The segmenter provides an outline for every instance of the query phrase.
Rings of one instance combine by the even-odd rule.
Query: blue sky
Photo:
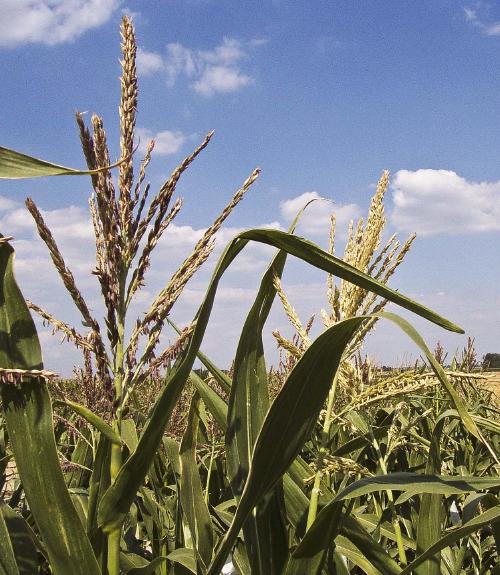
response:
[[[332,199],[344,230],[349,218],[364,214],[383,168],[393,174],[386,204],[389,233],[398,232],[403,240],[415,230],[418,240],[391,285],[461,324],[476,341],[479,354],[500,350],[498,239],[500,227],[500,76],[497,71],[500,54],[500,4],[449,0],[399,1],[280,1],[243,2],[202,0],[121,2],[117,0],[0,0],[0,78],[0,144],[70,166],[83,166],[74,119],[75,110],[95,112],[104,117],[113,157],[118,158],[117,109],[119,94],[119,22],[123,12],[133,15],[140,50],[138,57],[140,98],[137,124],[142,143],[156,135],[158,148],[148,177],[156,187],[211,128],[217,131],[214,139],[177,188],[186,205],[176,224],[170,247],[163,246],[140,307],[168,277],[167,272],[186,255],[198,236],[255,166],[263,168],[258,183],[228,221],[219,245],[243,228],[270,225],[287,228],[291,210],[313,194]],[[0,191],[0,231],[17,237],[18,275],[27,295],[70,322],[76,318],[34,234],[21,202],[30,194],[46,214],[86,295],[99,308],[93,278],[87,275],[93,263],[87,213],[88,183],[84,178],[3,182]],[[242,320],[270,252],[256,247],[225,280],[204,348],[223,364],[230,361]],[[325,305],[323,275],[292,262],[283,284],[304,319]],[[381,326],[366,347],[381,362],[395,362],[418,355],[409,341],[387,326]],[[67,373],[78,357],[40,326],[47,367]],[[325,246],[330,203],[320,202],[305,217],[300,233]],[[208,273],[197,276],[173,317],[188,322],[202,295]],[[451,353],[466,340],[416,321],[431,348],[439,338]],[[276,327],[288,332],[279,308],[269,320],[269,333]]]

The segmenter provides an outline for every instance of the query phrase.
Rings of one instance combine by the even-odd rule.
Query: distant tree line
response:
[[[500,353],[488,353],[484,356],[483,361],[483,368],[488,369],[500,368]]]

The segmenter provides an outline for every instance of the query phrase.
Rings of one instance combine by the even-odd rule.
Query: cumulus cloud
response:
[[[139,151],[145,153],[150,140],[154,138],[155,142],[154,153],[157,155],[171,155],[180,151],[187,139],[186,135],[179,131],[174,131],[166,130],[154,133],[150,130],[143,128],[138,128],[136,131],[136,135],[139,141]]]
[[[500,35],[500,22],[488,22],[479,17],[477,10],[468,7],[464,7],[464,14],[467,22],[474,26],[483,31],[483,33],[489,36],[493,36]]]
[[[339,204],[323,199],[317,192],[313,191],[304,193],[288,200],[281,202],[280,207],[282,217],[290,223],[302,207],[303,208],[309,201],[316,200],[309,205],[301,217],[299,225],[301,230],[307,234],[325,236],[328,232],[330,225],[330,218],[333,212],[336,214],[336,218],[337,228],[341,234],[346,232],[350,220],[358,218],[361,214],[360,208],[355,204]]]
[[[120,4],[122,0],[4,0],[0,3],[2,15],[0,22],[0,46],[11,47],[32,43],[40,43],[48,45],[53,45],[74,40],[89,30],[96,28],[106,23]]]
[[[188,80],[192,89],[202,96],[210,97],[217,93],[227,93],[234,92],[254,82],[254,78],[242,70],[242,62],[248,58],[248,52],[262,45],[263,41],[251,41],[247,43],[243,43],[233,38],[224,38],[221,44],[210,50],[195,50],[178,43],[169,43],[164,54],[142,50],[138,54],[139,71],[145,75],[163,71],[165,75],[168,87],[173,87],[179,78],[183,77]]]
[[[392,223],[397,229],[407,232],[416,232],[422,235],[443,234],[477,233],[500,230],[500,182],[471,182],[450,170],[421,169],[416,171],[399,170],[392,181],[393,201]]]
[[[158,54],[154,52],[150,52],[143,49],[140,46],[137,50],[136,58],[136,62],[138,73],[144,75],[150,75],[156,72],[158,72],[164,69],[164,65],[162,57]]]

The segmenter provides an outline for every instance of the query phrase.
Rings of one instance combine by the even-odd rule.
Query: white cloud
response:
[[[350,220],[360,218],[361,212],[359,208],[356,204],[337,204],[322,198],[316,191],[311,192],[306,192],[294,198],[281,202],[280,206],[281,214],[287,221],[291,222],[300,210],[310,201],[317,200],[310,204],[301,216],[299,223],[299,229],[307,234],[327,236],[330,225],[330,220],[332,213],[336,213],[336,225],[341,234],[345,234]]]
[[[429,235],[442,233],[451,234],[476,233],[500,230],[500,182],[470,182],[450,170],[421,169],[416,171],[401,170],[396,173],[392,183],[394,209],[391,217],[393,225],[399,230],[407,232],[416,232],[422,235]]]
[[[150,75],[156,72],[163,70],[164,66],[162,56],[154,52],[150,52],[143,49],[139,47],[137,50],[136,62],[138,73],[144,75]]]
[[[146,75],[164,71],[168,87],[173,87],[180,77],[185,77],[190,83],[191,88],[199,94],[208,97],[212,96],[217,93],[225,93],[234,92],[254,82],[254,78],[241,70],[241,62],[248,58],[248,51],[255,49],[264,44],[266,41],[252,41],[243,43],[233,38],[224,38],[221,44],[210,50],[196,50],[186,47],[179,43],[169,43],[166,47],[166,52],[164,56],[154,52],[150,52],[141,49],[138,53],[138,61],[139,71]]]
[[[193,84],[194,90],[198,93],[204,96],[211,96],[218,92],[222,93],[233,92],[251,83],[253,80],[250,76],[243,74],[237,69],[226,66],[207,66],[200,78]]]
[[[483,31],[483,33],[489,36],[493,36],[500,35],[500,22],[487,22],[482,19],[478,16],[477,10],[466,7],[464,7],[464,11],[465,17],[467,22]]]
[[[30,43],[38,43],[53,45],[74,40],[89,30],[100,26],[107,22],[113,13],[120,6],[121,0],[1,0],[0,9],[2,16],[0,20],[0,46],[13,47]]]
[[[11,210],[19,206],[19,203],[12,200],[8,198],[0,196],[0,211],[4,211]]]
[[[177,153],[183,146],[187,139],[186,135],[179,131],[174,131],[166,130],[155,133],[145,128],[138,128],[136,131],[136,135],[140,141],[139,146],[139,150],[143,153],[145,153],[150,140],[154,138],[155,142],[154,153],[157,155],[169,155]]]

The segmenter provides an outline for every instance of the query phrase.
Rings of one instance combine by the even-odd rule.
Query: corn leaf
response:
[[[280,248],[328,272],[343,278],[380,295],[450,330],[461,332],[459,327],[415,302],[377,282],[362,272],[325,252],[315,245],[301,238],[274,230],[251,230],[238,236],[230,242],[220,258],[206,292],[205,298],[196,316],[196,326],[185,352],[167,376],[164,387],[153,409],[140,437],[138,447],[127,459],[121,468],[115,481],[103,498],[99,510],[99,524],[106,530],[112,530],[121,524],[152,462],[171,414],[186,382],[200,347],[209,318],[220,279],[231,263],[251,239]]]
[[[441,535],[442,494],[429,494],[427,493],[422,495],[420,505],[417,530],[417,553],[420,554],[440,539]],[[440,445],[442,432],[445,420],[441,419],[436,425],[432,435],[431,445],[425,471],[426,475],[432,475],[439,474],[441,470],[441,462]],[[440,575],[441,567],[441,555],[438,553],[415,569],[415,575]]]
[[[192,370],[189,377],[206,406],[215,419],[217,423],[224,432],[227,428],[227,405],[223,399],[200,377]]]
[[[458,333],[464,333],[463,329],[429,309],[372,278],[344,261],[329,254],[313,243],[305,239],[278,230],[260,229],[251,229],[237,236],[243,240],[252,240],[267,244],[281,249],[320,269],[377,294],[382,297],[450,331]]]
[[[239,501],[248,476],[254,446],[269,407],[268,379],[264,355],[262,332],[274,300],[276,293],[273,283],[274,276],[281,277],[286,260],[287,252],[280,251],[273,259],[263,277],[254,302],[247,316],[239,340],[233,368],[233,379],[228,405],[228,429],[226,435],[226,444],[228,479],[235,499]],[[288,555],[288,544],[284,517],[285,513],[282,489],[282,484],[277,484],[269,494],[258,503],[256,508],[243,525],[246,549],[253,572],[267,573],[273,575],[281,573]],[[290,231],[294,231],[296,220]]]
[[[197,575],[196,562],[196,558],[193,550],[188,548],[179,548],[171,552],[167,557],[167,559],[175,563],[178,563],[190,571],[195,575]]]
[[[66,399],[64,400],[57,400],[52,403],[55,405],[64,405],[70,408],[75,413],[83,418],[105,436],[113,443],[120,446],[123,443],[118,435],[109,424],[108,424],[99,416],[86,407],[70,400]]]
[[[38,568],[37,547],[41,546],[35,534],[24,518],[7,504],[0,502],[0,513],[5,523],[19,572],[19,575],[38,575],[39,571]],[[1,537],[0,539],[0,548],[3,552]]]
[[[179,454],[180,462],[180,498],[183,512],[190,530],[195,550],[203,572],[206,570],[212,558],[214,546],[214,534],[210,514],[204,499],[202,486],[196,459],[196,448],[199,425],[199,417],[200,397],[196,392],[192,399],[188,415],[188,423],[181,442]]]
[[[70,175],[92,175],[118,166],[122,160],[112,165],[94,170],[79,170],[62,166],[29,156],[11,149],[0,146],[0,179],[22,179],[49,176]]]
[[[366,318],[362,316],[342,321],[325,331],[311,344],[288,377],[283,387],[270,408],[256,442],[248,477],[231,526],[224,537],[207,575],[218,574],[246,518],[256,504],[276,483],[283,475],[299,453],[303,445],[316,421],[330,388],[344,351],[350,340]]]
[[[98,575],[100,571],[88,539],[70,498],[59,463],[52,425],[52,407],[45,381],[35,377],[24,377],[19,386],[0,382],[0,392],[3,404],[4,415],[16,463],[31,511],[47,549],[54,575],[65,574],[70,570],[74,575]],[[15,281],[13,270],[14,251],[7,241],[0,244],[0,367],[6,369],[42,369],[41,351],[35,327],[24,299]]]
[[[387,475],[367,477],[354,482],[337,494],[333,501],[340,501],[347,500],[371,493],[388,490],[403,491],[409,491],[416,494],[421,493],[451,495],[467,493],[500,487],[500,477],[494,477],[427,475],[409,472],[398,472]]]
[[[463,423],[467,430],[485,444],[496,459],[496,455],[484,438],[462,400],[449,381],[443,368],[436,360],[430,351],[422,338],[409,322],[397,315],[392,313],[385,312],[376,315],[390,320],[397,324],[418,346],[422,350],[439,380],[446,390],[453,402],[455,407],[459,413]]]
[[[485,526],[498,524],[500,520],[500,504],[489,509],[477,517],[459,527],[449,531],[437,542],[429,548],[401,571],[400,575],[410,575],[415,569],[419,565],[440,551],[450,546],[457,541],[475,532]]]
[[[20,575],[10,536],[3,513],[3,508],[7,506],[0,501],[0,575]]]

